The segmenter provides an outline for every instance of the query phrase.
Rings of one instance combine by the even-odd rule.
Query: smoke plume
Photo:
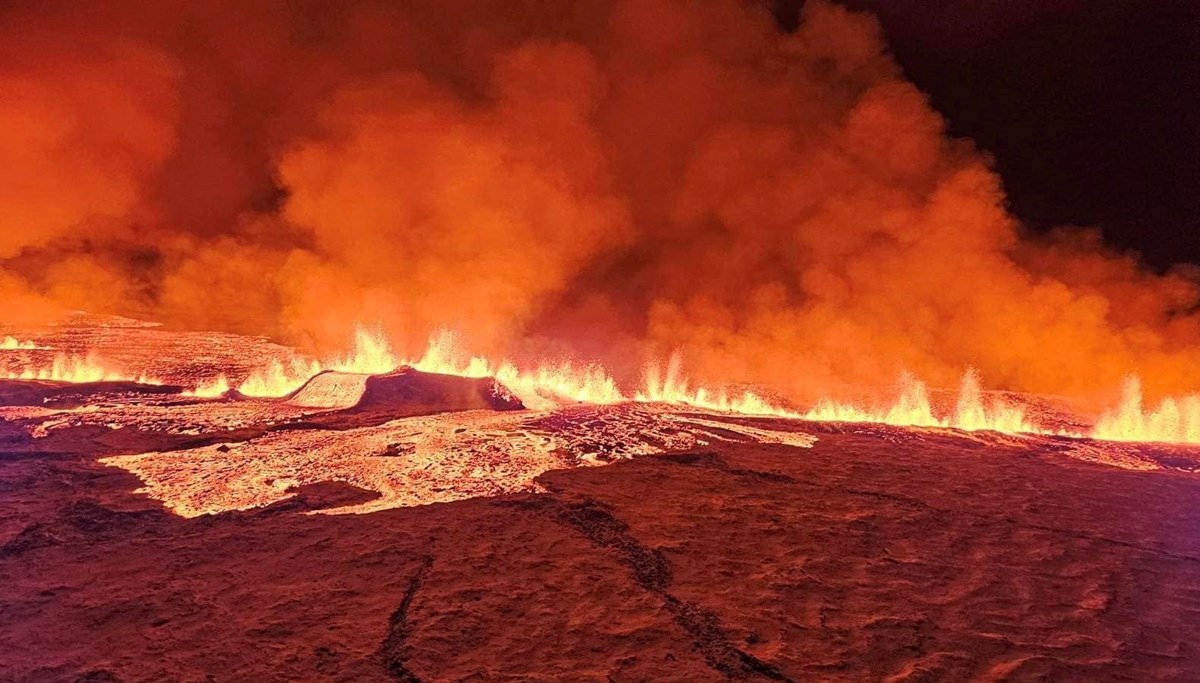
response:
[[[1133,255],[1113,253],[1088,229],[1064,228],[1049,235],[1026,235],[1006,209],[1001,180],[969,141],[949,138],[943,121],[890,57],[875,21],[822,0],[809,0],[794,32],[781,29],[764,6],[737,0],[594,0],[574,4],[500,0],[325,3],[263,1],[193,3],[112,2],[87,7],[10,3],[0,9],[0,290],[6,322],[77,309],[142,317],[181,327],[268,334],[312,350],[340,344],[356,321],[379,322],[412,354],[436,327],[456,327],[474,350],[499,354],[579,352],[629,374],[646,359],[679,351],[691,376],[708,382],[761,382],[804,400],[846,385],[886,385],[903,369],[948,387],[971,365],[991,387],[1095,398],[1138,371],[1150,393],[1191,390],[1200,372],[1200,291],[1195,271],[1150,274]]]

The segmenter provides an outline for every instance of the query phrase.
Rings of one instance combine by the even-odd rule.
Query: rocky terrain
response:
[[[495,381],[400,370],[380,377],[325,372],[286,398],[194,397],[164,385],[6,381],[0,389],[0,604],[0,681],[312,681],[1193,680],[1200,676],[1200,483],[1192,447],[1098,442],[1086,439],[757,418],[652,402],[528,409]]]

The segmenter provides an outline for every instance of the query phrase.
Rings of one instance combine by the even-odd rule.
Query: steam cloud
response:
[[[1141,372],[1150,393],[1191,390],[1200,372],[1200,289],[1195,272],[1147,273],[1132,256],[1108,252],[1095,233],[1077,229],[1027,237],[1007,211],[1000,180],[969,142],[947,137],[943,121],[888,55],[875,20],[820,0],[807,2],[797,31],[782,32],[765,8],[744,1],[622,0],[558,3],[500,1],[313,2],[106,3],[60,11],[54,3],[8,3],[0,11],[0,289],[6,321],[52,315],[65,307],[133,315],[183,327],[263,333],[316,349],[343,341],[354,322],[380,320],[413,353],[436,326],[456,327],[475,350],[518,354],[575,348],[629,373],[646,358],[679,350],[696,379],[765,383],[806,399],[847,384],[888,384],[902,367],[940,385],[953,385],[966,366],[978,367],[989,386],[1090,398],[1115,389],[1126,372]]]

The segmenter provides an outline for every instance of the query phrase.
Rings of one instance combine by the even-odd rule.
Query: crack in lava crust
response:
[[[375,500],[322,512],[360,513],[469,498],[542,490],[533,479],[550,469],[604,464],[637,456],[694,448],[717,441],[772,443],[808,448],[817,440],[811,435],[724,420],[719,416],[677,411],[661,405],[629,405],[601,407],[579,406],[534,412],[467,411],[399,419],[381,425],[337,431],[308,429],[275,431],[243,442],[211,445],[182,450],[111,456],[100,462],[126,469],[145,482],[139,491],[161,501],[170,510],[185,517],[268,506],[292,497],[300,487],[327,481],[342,482],[380,494]]]

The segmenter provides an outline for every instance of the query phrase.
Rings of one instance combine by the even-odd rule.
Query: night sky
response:
[[[931,3],[924,0],[840,0],[842,4],[877,14],[889,44],[910,79],[929,95],[935,108],[947,117],[952,134],[972,138],[992,155],[1005,183],[1013,212],[1034,230],[1060,225],[1098,226],[1112,246],[1140,250],[1149,265],[1160,268],[1181,261],[1200,263],[1200,2],[1185,0],[1130,2],[1126,0],[981,0],[953,3]],[[793,20],[803,0],[780,0],[776,6],[782,24]]]

